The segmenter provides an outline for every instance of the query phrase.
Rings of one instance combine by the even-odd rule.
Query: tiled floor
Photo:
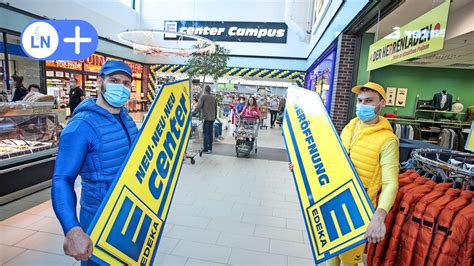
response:
[[[314,265],[292,177],[288,171],[286,161],[249,158],[239,158],[215,154],[196,158],[196,165],[191,165],[188,161],[184,164],[154,265]],[[49,190],[45,190],[3,207],[0,210],[1,219],[0,226],[0,264],[11,265],[79,265],[75,260],[64,255],[62,248],[63,236],[60,226],[53,213],[51,203],[48,199]],[[259,143],[260,147],[272,148],[272,152],[285,153],[280,129],[260,130]],[[233,144],[231,131],[224,131],[226,138],[222,143]],[[218,152],[220,143],[216,143],[214,149]]]

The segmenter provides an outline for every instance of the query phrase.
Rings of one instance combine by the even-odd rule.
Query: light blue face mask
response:
[[[122,84],[117,84],[107,83],[105,86],[105,90],[102,94],[107,103],[114,107],[119,108],[123,106],[129,99],[130,95],[130,89],[125,86]]]
[[[356,109],[356,114],[359,119],[364,122],[370,121],[377,117],[377,113],[375,112],[375,108],[377,107],[371,105],[357,104]]]

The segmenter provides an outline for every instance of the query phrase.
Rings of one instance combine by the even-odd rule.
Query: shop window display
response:
[[[23,78],[23,85],[26,87],[31,84],[40,84],[40,63],[27,57],[20,47],[20,37],[12,34],[6,34],[6,46],[2,39],[0,45],[0,62],[1,74],[0,93],[1,95],[0,100],[4,102],[13,100],[12,99],[15,88],[13,86],[13,81],[12,76],[15,75]],[[5,49],[8,56],[8,65],[6,61]],[[6,84],[10,81],[10,85]],[[7,69],[7,64],[8,66],[8,72]]]
[[[335,50],[331,52],[315,66],[312,70],[308,71],[306,78],[306,88],[310,90],[314,91],[320,94],[323,101],[325,105],[327,110],[330,111],[331,107],[332,94],[335,62],[336,52]]]

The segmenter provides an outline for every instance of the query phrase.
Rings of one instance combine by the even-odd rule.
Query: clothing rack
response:
[[[463,168],[453,164],[453,159],[458,158],[456,159],[462,158],[463,162],[470,161],[474,161],[474,154],[457,151],[453,150],[431,149],[417,149],[412,152],[412,157],[418,164],[422,168],[433,173],[439,173],[438,169],[444,171],[444,173],[447,177],[454,175],[458,176],[460,175],[470,179],[474,178],[474,168],[468,169]]]

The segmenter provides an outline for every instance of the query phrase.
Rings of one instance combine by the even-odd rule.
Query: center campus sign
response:
[[[369,51],[369,57],[367,70],[369,71],[400,62],[436,51],[443,49],[447,25],[450,1],[446,1],[437,7],[400,28],[400,29],[388,35],[370,46]]]
[[[285,23],[263,22],[235,22],[213,21],[165,21],[164,28],[165,31],[179,32],[184,34],[195,35],[207,38],[213,41],[230,42],[249,42],[272,43],[286,43],[288,27]],[[179,38],[174,35],[165,35],[165,40],[174,40]]]

